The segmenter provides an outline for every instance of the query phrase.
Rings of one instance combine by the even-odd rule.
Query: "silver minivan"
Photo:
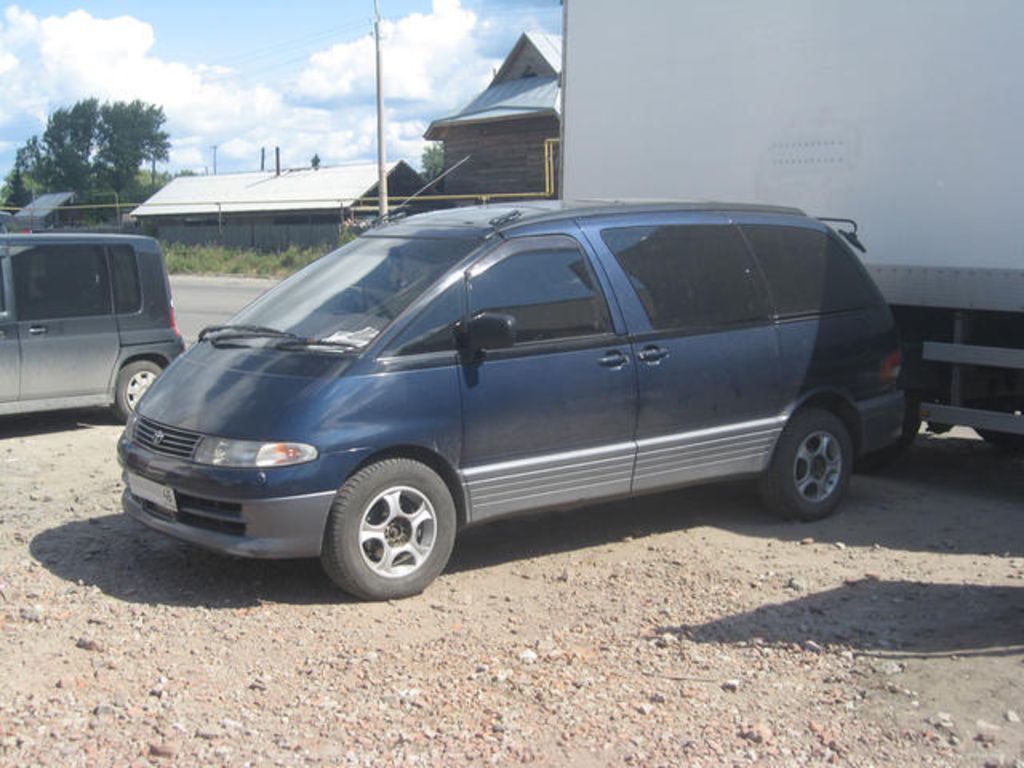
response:
[[[0,415],[80,407],[109,406],[124,420],[132,413],[138,400],[159,374],[185,347],[175,324],[169,284],[159,244],[148,237],[106,235],[22,234],[0,236]]]

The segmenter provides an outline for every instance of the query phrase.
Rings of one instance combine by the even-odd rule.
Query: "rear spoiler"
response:
[[[848,225],[851,229],[846,229],[838,227],[833,227],[848,243],[862,253],[866,253],[866,248],[859,239],[857,234],[858,226],[855,220],[843,218],[818,217],[819,220],[828,224],[843,224]]]

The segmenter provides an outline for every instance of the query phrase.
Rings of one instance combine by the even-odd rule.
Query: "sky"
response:
[[[217,145],[217,173],[259,170],[261,146],[266,148],[268,168],[272,166],[274,146],[281,147],[283,167],[305,167],[316,153],[324,166],[376,160],[375,76],[372,31],[374,0],[295,0],[291,3],[232,0],[175,0],[171,2],[108,0],[69,2],[38,0],[0,6],[0,179],[12,168],[15,150],[33,135],[41,135],[51,111],[90,97],[113,101],[139,99],[163,107],[171,140],[170,160],[158,170],[213,172],[213,145]],[[561,33],[562,9],[559,0],[380,0],[388,160],[404,159],[419,168],[424,133],[431,120],[458,110],[488,85],[493,74],[523,31]]]

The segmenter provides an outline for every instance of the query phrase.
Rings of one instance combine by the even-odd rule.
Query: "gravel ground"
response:
[[[997,453],[964,430],[942,437],[922,436],[908,457],[885,476],[856,476],[841,514],[821,523],[797,525],[769,519],[747,483],[699,488],[623,503],[492,524],[463,533],[447,572],[420,597],[386,604],[356,604],[331,587],[314,561],[257,562],[215,556],[166,539],[119,514],[120,478],[113,452],[119,429],[101,416],[80,413],[0,421],[0,765],[274,765],[433,766],[534,764],[542,766],[901,765],[1024,766],[1024,460]]]

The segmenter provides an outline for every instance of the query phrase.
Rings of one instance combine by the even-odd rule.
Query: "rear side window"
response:
[[[133,313],[138,311],[141,307],[141,291],[136,258],[134,249],[129,246],[114,246],[110,248],[115,312],[119,314]]]
[[[28,248],[12,255],[16,306],[19,320],[35,320],[102,315],[111,313],[110,287],[105,254],[103,247],[83,245],[45,245]]]
[[[701,328],[733,325],[767,318],[767,311],[750,256],[739,232],[733,226],[668,225],[609,229],[602,232],[602,238],[628,276],[642,303],[653,327],[658,330]]]
[[[752,225],[742,227],[762,265],[778,317],[787,317],[850,310],[882,302],[880,296],[856,257],[833,236],[816,230],[778,226]]]
[[[472,315],[485,311],[510,315],[516,319],[516,343],[558,340],[610,332],[611,326],[607,305],[584,254],[576,247],[541,248],[514,253],[472,277],[470,285],[470,311]]]

